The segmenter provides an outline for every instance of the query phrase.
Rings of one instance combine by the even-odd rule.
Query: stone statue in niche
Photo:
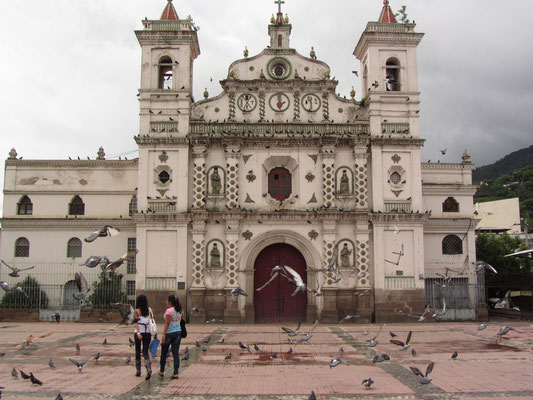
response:
[[[350,187],[348,175],[346,170],[343,170],[341,180],[340,178],[339,194],[343,195],[347,195],[350,194]]]
[[[210,253],[210,268],[217,269],[221,269],[220,252],[216,243],[215,243],[212,248],[211,252]]]
[[[346,269],[347,269],[351,268],[351,264],[350,257],[352,253],[352,249],[349,249],[347,243],[344,243],[343,247],[340,253],[341,263],[341,268]]]
[[[212,194],[216,195],[220,195],[221,193],[222,186],[221,182],[221,178],[218,172],[218,168],[216,166],[213,170],[213,172],[210,177],[211,183]]]

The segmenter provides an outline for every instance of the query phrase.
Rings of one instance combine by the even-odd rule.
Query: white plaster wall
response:
[[[521,232],[520,215],[520,209],[519,198],[511,198],[513,199],[508,199],[475,204],[475,209],[477,212],[477,218],[481,219],[478,225],[478,229],[485,228],[506,228],[511,232],[517,234]]]

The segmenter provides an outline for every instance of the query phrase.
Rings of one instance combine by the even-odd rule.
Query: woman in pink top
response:
[[[164,315],[165,322],[161,341],[162,347],[160,362],[160,370],[159,375],[163,377],[165,369],[168,352],[170,345],[174,362],[173,379],[178,379],[178,373],[180,361],[179,354],[179,348],[181,340],[181,320],[183,316],[182,309],[178,298],[173,295],[169,295],[167,301],[167,309]]]

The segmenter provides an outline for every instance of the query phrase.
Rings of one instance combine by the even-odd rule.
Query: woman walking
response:
[[[179,348],[181,340],[181,320],[183,317],[182,309],[178,298],[173,295],[169,295],[167,301],[167,309],[164,315],[165,322],[161,341],[162,347],[160,362],[160,370],[159,375],[164,377],[165,365],[170,345],[173,357],[174,369],[172,379],[178,379],[178,372],[180,363],[179,352]]]
[[[151,339],[151,334],[149,328],[149,322],[152,317],[152,311],[148,306],[148,302],[145,295],[139,295],[136,300],[136,306],[134,318],[138,320],[135,325],[134,339],[135,345],[135,354],[136,372],[135,376],[141,376],[141,344],[142,346],[142,352],[146,369],[146,380],[150,379],[152,372],[151,367],[151,363],[149,355],[149,346]]]

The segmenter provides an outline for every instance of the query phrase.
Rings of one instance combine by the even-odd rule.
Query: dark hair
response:
[[[168,301],[173,305],[176,312],[181,312],[182,310],[182,308],[178,298],[174,295],[169,295],[168,297]]]
[[[142,316],[149,316],[148,301],[146,296],[144,295],[139,295],[136,300],[136,309],[140,309],[141,315]]]

